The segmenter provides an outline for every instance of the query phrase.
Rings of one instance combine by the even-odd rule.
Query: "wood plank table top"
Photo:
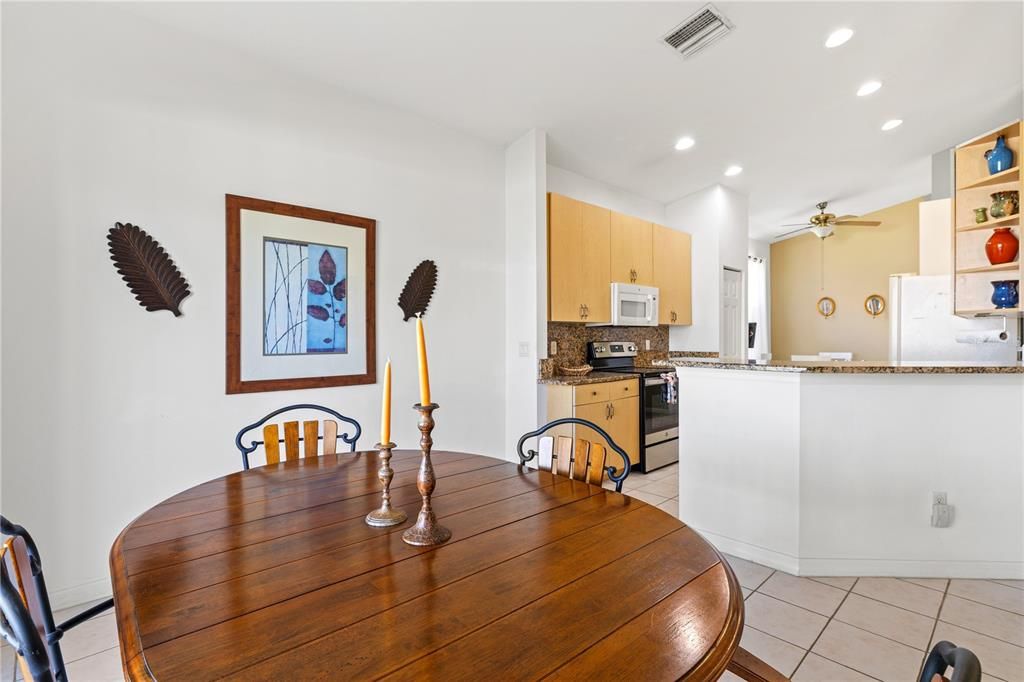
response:
[[[363,517],[381,503],[376,450],[291,461],[235,473],[197,486],[158,504],[131,523],[113,543],[111,562],[118,630],[126,678],[133,680],[431,679],[717,679],[732,658],[742,629],[742,594],[732,572],[711,545],[674,517],[639,500],[578,481],[473,454],[439,451],[432,454],[437,484],[432,503],[441,523],[453,532],[449,543],[429,549],[404,544],[400,532],[414,522],[420,501],[415,482],[420,451],[395,450],[392,502],[410,516],[406,523],[390,528],[370,528]]]

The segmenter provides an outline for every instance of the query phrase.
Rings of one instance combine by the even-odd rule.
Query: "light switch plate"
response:
[[[529,342],[519,342],[519,357],[529,357]]]
[[[557,354],[557,341],[551,341],[549,345],[549,355],[553,355],[552,356]]]
[[[645,350],[649,351],[651,348],[651,341],[648,339],[646,339],[645,342]]]

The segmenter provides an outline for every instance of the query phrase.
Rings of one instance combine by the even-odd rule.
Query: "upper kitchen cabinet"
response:
[[[659,323],[667,325],[688,325],[692,323],[691,284],[691,262],[692,246],[690,234],[658,225],[653,225],[653,273],[655,286],[659,288],[660,295],[659,306]]]
[[[611,255],[610,244],[610,210],[549,192],[548,203],[549,320],[554,321],[577,322],[609,322],[611,313],[610,290],[611,275],[610,270]]]
[[[652,243],[653,227],[652,223],[630,216],[611,211],[610,222],[611,266],[611,282],[629,283],[641,285],[654,286]]]

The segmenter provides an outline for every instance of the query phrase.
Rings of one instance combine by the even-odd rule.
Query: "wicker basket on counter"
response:
[[[561,375],[568,376],[584,376],[590,373],[593,369],[593,367],[589,365],[583,365],[576,367],[559,366],[558,370]]]

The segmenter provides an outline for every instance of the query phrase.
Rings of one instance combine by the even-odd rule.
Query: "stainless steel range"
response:
[[[678,461],[678,404],[675,373],[671,368],[638,367],[635,363],[638,352],[635,343],[614,341],[588,342],[587,351],[588,361],[595,370],[636,374],[640,375],[640,418],[639,470],[645,473]]]

